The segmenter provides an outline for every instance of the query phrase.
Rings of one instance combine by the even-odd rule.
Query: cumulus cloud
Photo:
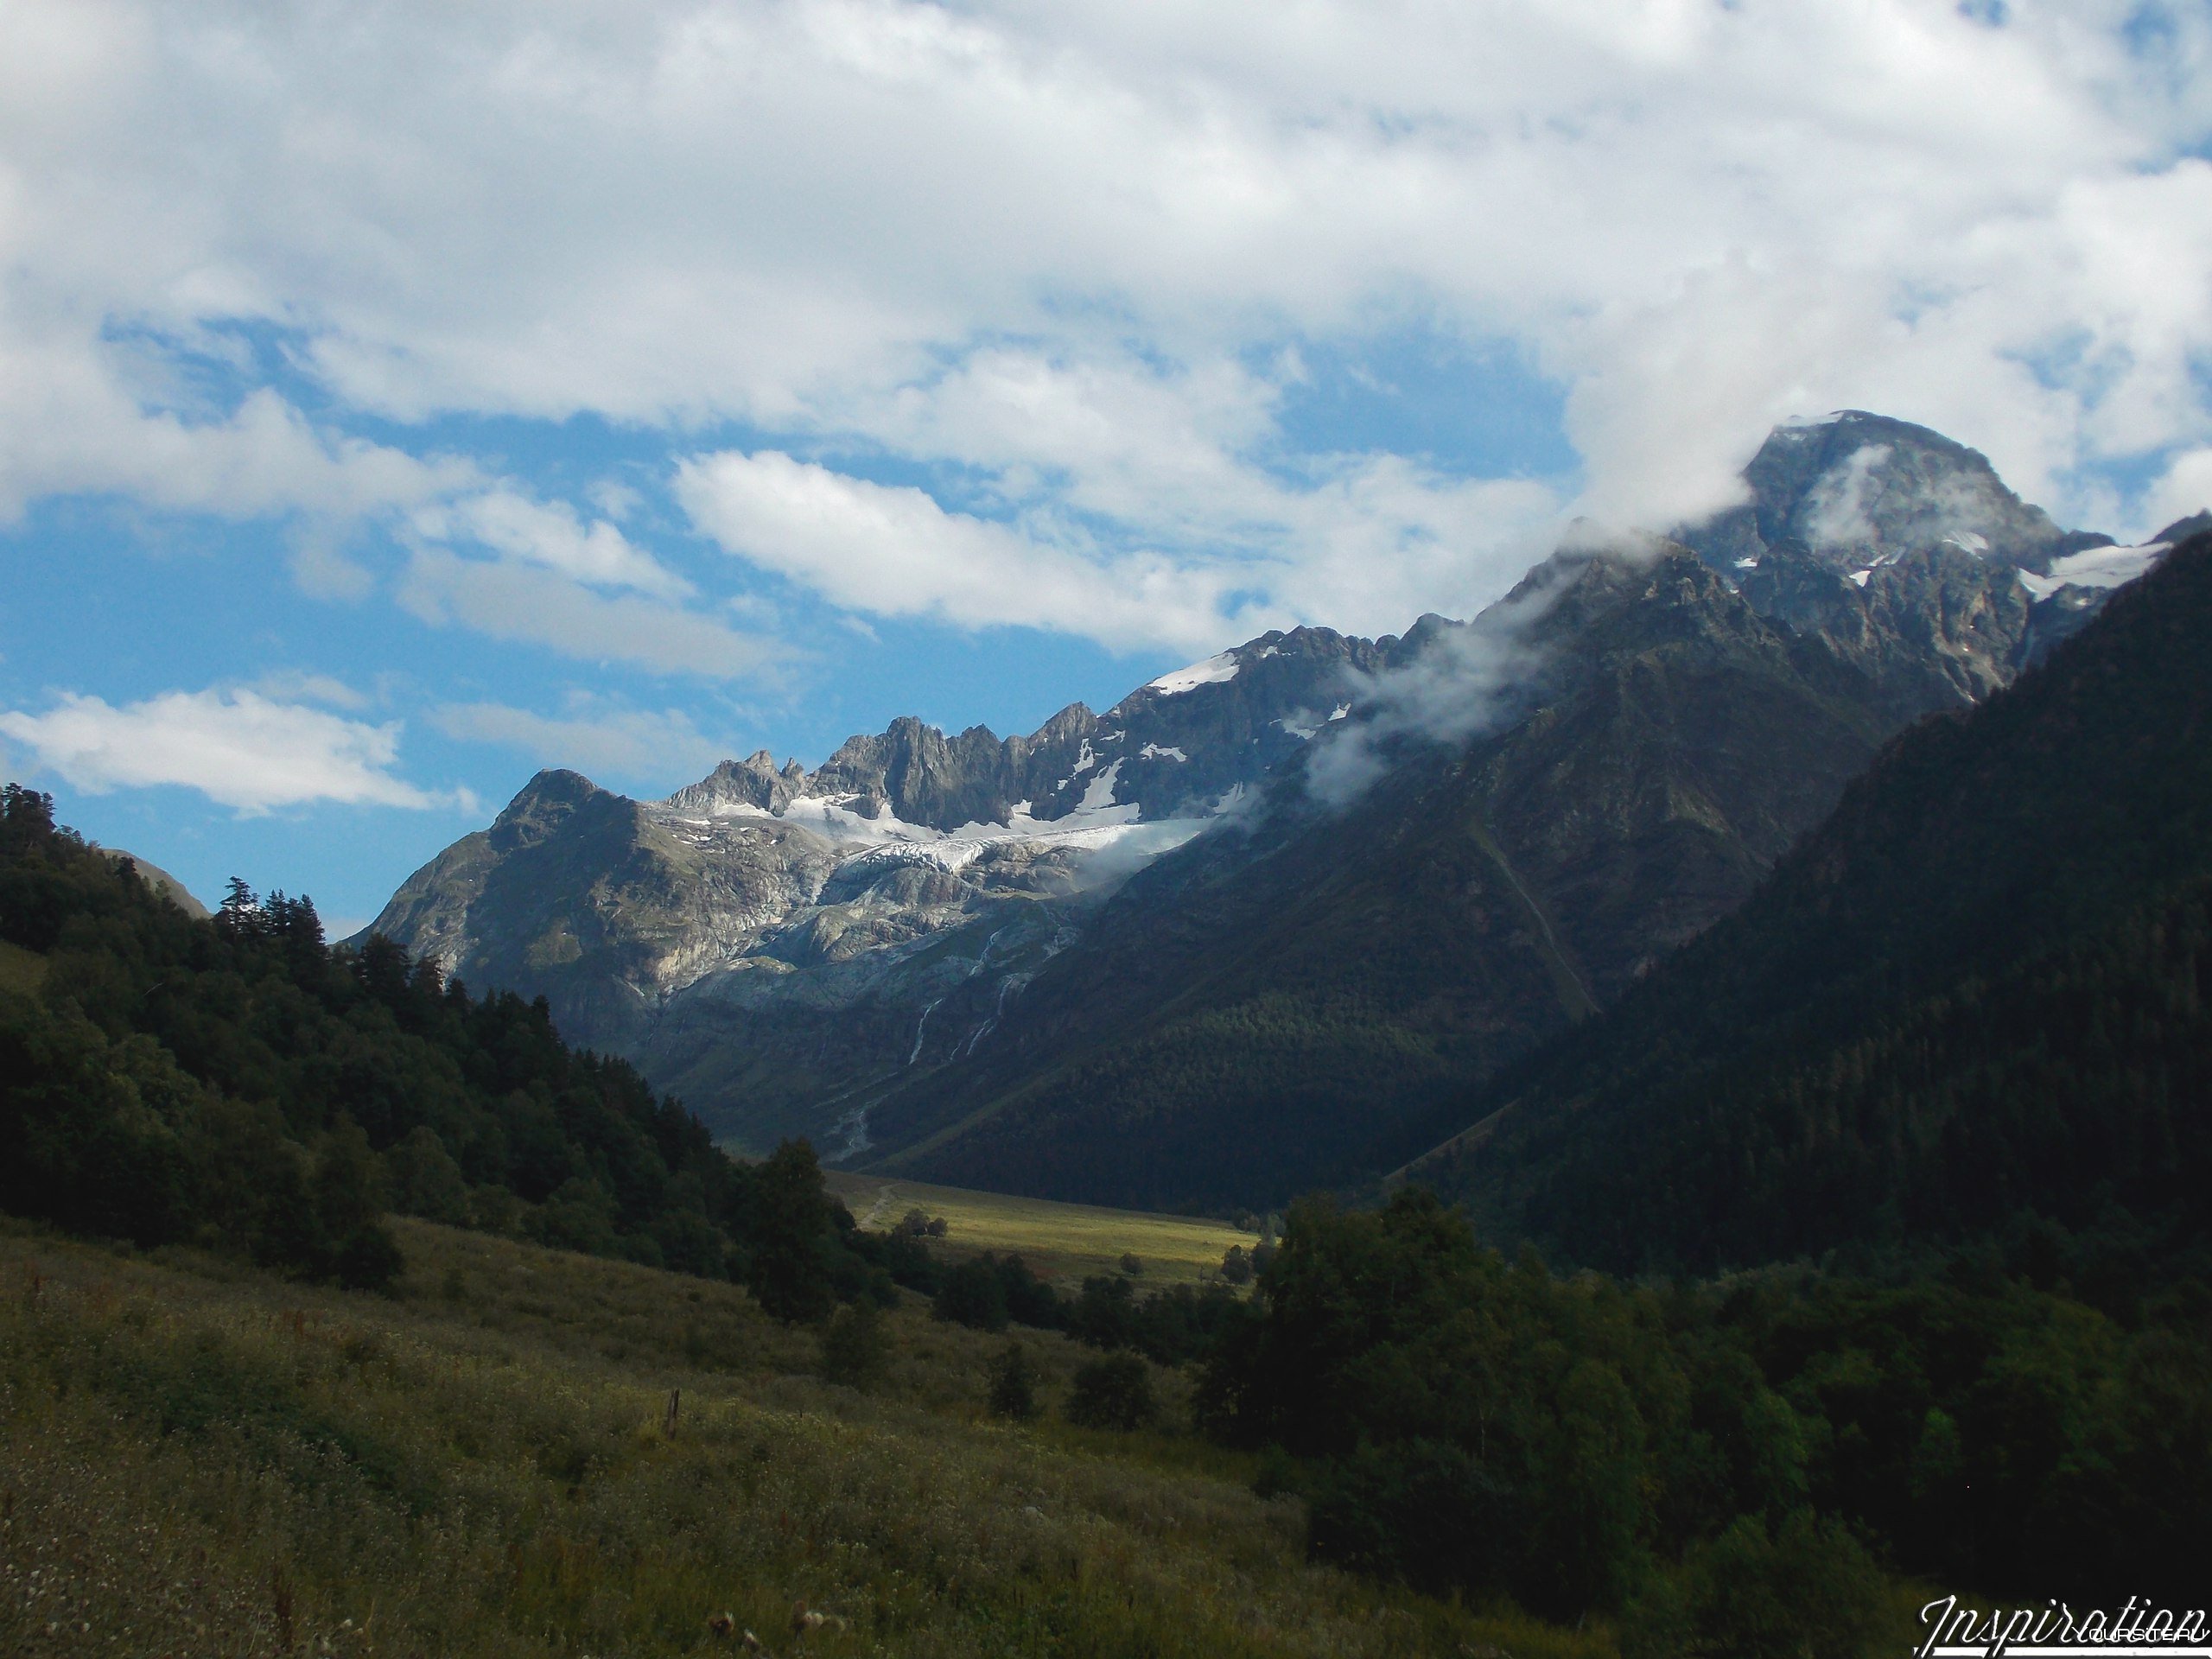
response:
[[[2151,495],[2149,519],[2153,531],[2212,507],[2212,447],[2194,448],[2177,456],[2153,488]]]
[[[97,697],[67,693],[46,713],[0,712],[0,733],[24,745],[46,766],[87,793],[166,785],[188,787],[248,817],[321,802],[424,809],[450,804],[474,811],[474,798],[423,791],[396,775],[400,724],[372,724],[240,690],[174,691],[117,708]]]
[[[601,518],[587,525],[568,504],[537,502],[512,489],[499,489],[419,510],[412,516],[411,527],[418,537],[438,542],[471,542],[504,556],[535,563],[591,586],[632,589],[665,600],[680,600],[692,595],[692,586],[631,543],[614,524]]]
[[[700,423],[747,423],[747,461],[851,442],[979,484],[996,505],[801,480],[848,531],[747,521],[761,558],[845,604],[887,590],[896,613],[1077,628],[1109,640],[1217,642],[1247,613],[1376,626],[1324,606],[1457,607],[1500,588],[1548,501],[1510,481],[1437,478],[1402,456],[1288,453],[1269,356],[1287,339],[1358,339],[1413,317],[1454,339],[1516,340],[1563,391],[1580,510],[1662,524],[1728,500],[1736,468],[1777,419],[1853,405],[1917,419],[1971,442],[2062,518],[2153,516],[2126,479],[2212,441],[2196,365],[2212,347],[2212,108],[2204,11],[2110,0],[2018,0],[2002,16],[1944,0],[1809,0],[1796,4],[1416,0],[1387,9],[1329,0],[1252,18],[1205,5],[928,4],[914,0],[648,0],[617,6],[396,0],[333,29],[320,8],[261,0],[30,0],[10,10],[0,111],[0,512],[57,491],[117,490],[208,512],[412,510],[478,493],[441,522],[502,556],[475,584],[514,584],[517,562],[586,584],[564,615],[608,602],[621,640],[645,600],[673,605],[684,581],[621,532],[454,469],[339,430],[366,413],[407,423],[443,414],[607,417],[691,449]],[[333,425],[265,388],[210,414],[151,400],[113,342],[119,324],[181,340],[226,319],[279,329]],[[888,569],[867,524],[921,537],[912,569]],[[988,590],[1014,569],[1052,595],[1027,607]],[[1132,580],[1169,618],[1147,630],[1118,594]],[[327,560],[302,568],[334,588],[354,579]],[[418,602],[450,565],[410,577]]]
[[[256,677],[248,689],[274,702],[308,702],[356,711],[366,708],[371,699],[337,677],[302,670],[272,670]]]
[[[731,628],[713,618],[634,594],[597,594],[559,572],[524,562],[464,558],[434,545],[416,549],[398,587],[400,603],[431,626],[458,624],[495,638],[540,645],[582,661],[625,661],[658,673],[683,673],[718,679],[758,677],[789,658],[789,651],[772,640]]]
[[[1205,643],[1226,626],[1263,631],[1281,615],[1230,605],[1229,596],[1240,580],[1228,570],[1141,554],[1104,559],[1037,539],[1009,525],[947,511],[921,489],[868,483],[777,452],[726,451],[686,461],[677,471],[677,496],[696,524],[725,549],[809,586],[841,605],[880,615],[933,617],[968,626],[1022,625],[1083,633],[1114,645]]]
[[[681,710],[582,710],[552,717],[499,702],[445,704],[430,713],[431,723],[449,737],[466,741],[489,743],[519,751],[543,766],[566,767],[601,778],[682,779],[705,773],[734,749],[701,733],[689,715]]]
[[[1048,524],[1075,518],[1109,546],[1138,546],[1185,569],[1222,578],[1221,591],[1262,594],[1275,613],[1370,634],[1390,631],[1422,609],[1470,610],[1498,593],[1544,548],[1562,503],[1548,484],[1527,479],[1475,480],[1443,475],[1428,465],[1389,453],[1321,454],[1267,461],[1288,364],[1265,377],[1236,362],[1167,369],[1122,351],[1057,357],[1039,350],[996,347],[974,354],[952,372],[839,412],[840,420],[895,449],[949,461],[986,481],[980,493],[1008,512]],[[1208,628],[1192,629],[1182,613],[1163,613],[1149,641],[1179,648],[1234,639],[1240,618],[1215,613]],[[1071,607],[1057,626],[1087,633],[1088,605]]]

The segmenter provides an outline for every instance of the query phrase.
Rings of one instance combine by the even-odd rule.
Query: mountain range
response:
[[[1266,1206],[1313,1184],[1349,1184],[1403,1163],[1462,1126],[1472,1095],[1563,1030],[1612,1005],[1744,900],[1897,733],[1926,715],[1969,709],[2053,652],[2194,522],[2136,549],[2059,526],[2009,491],[1981,455],[1923,428],[1853,411],[1776,430],[1746,470],[1744,505],[1663,537],[1577,529],[1508,596],[1466,624],[1424,616],[1402,636],[1367,641],[1313,627],[1268,634],[1137,689],[1102,715],[1073,704],[1027,737],[943,734],[911,719],[846,743],[814,772],[756,753],[656,803],[626,799],[565,771],[539,773],[498,817],[410,878],[371,927],[474,983],[545,996],[572,1039],[626,1055],[741,1147],[803,1133],[846,1163],[960,1183],[1148,1207]]]
[[[1459,1106],[1470,1126],[1400,1173],[1467,1202],[1493,1233],[1612,1269],[1702,1272],[1823,1252],[1940,1248],[2029,1224],[2093,1239],[2105,1261],[2202,1267],[2212,1245],[2201,1196],[2212,1173],[2212,1010],[2201,988],[2212,970],[2212,683],[2203,646],[2212,633],[2212,534],[2186,541],[2042,668],[1966,715],[1923,721],[1892,744],[1753,896],[1592,1022],[1496,1075]]]

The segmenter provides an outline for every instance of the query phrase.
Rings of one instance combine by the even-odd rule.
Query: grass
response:
[[[887,1230],[916,1206],[948,1222],[948,1234],[932,1245],[953,1255],[991,1251],[1018,1253],[1039,1276],[1073,1290],[1084,1276],[1116,1272],[1122,1255],[1134,1254],[1143,1266],[1142,1283],[1196,1283],[1219,1268],[1227,1248],[1238,1243],[1249,1249],[1258,1238],[1224,1221],[1089,1206],[831,1170],[824,1177],[864,1227]]]
[[[726,1610],[774,1652],[842,1656],[1180,1656],[1497,1654],[1574,1659],[1612,1651],[1604,1627],[1568,1633],[1512,1615],[1489,1618],[1307,1564],[1294,1502],[1255,1497],[1243,1461],[1176,1430],[1184,1381],[1160,1373],[1170,1425],[1135,1436],[1073,1430],[1054,1411],[1084,1352],[1056,1336],[1025,1332],[1049,1409],[1033,1427],[1005,1426],[983,1413],[987,1363],[1006,1341],[931,1321],[918,1304],[891,1313],[887,1375],[866,1394],[821,1381],[814,1337],[774,1325],[736,1288],[410,1222],[398,1224],[410,1267],[393,1298],[309,1288],[186,1252],[134,1256],[0,1221],[0,1650],[10,1654],[650,1656],[722,1650],[707,1620]],[[797,1637],[791,1611],[799,1598],[844,1621]]]

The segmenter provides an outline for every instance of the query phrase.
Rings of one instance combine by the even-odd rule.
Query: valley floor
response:
[[[1045,1416],[1022,1428],[986,1416],[986,1366],[1007,1341],[931,1321],[918,1304],[890,1313],[887,1376],[868,1394],[821,1382],[816,1338],[773,1325],[735,1287],[410,1222],[396,1222],[409,1268],[395,1297],[321,1291],[185,1252],[134,1255],[0,1221],[0,1650],[13,1655],[653,1655],[734,1649],[708,1623],[725,1610],[772,1651],[846,1655],[1609,1655],[1609,1630],[1561,1631],[1510,1615],[1490,1618],[1307,1564],[1295,1503],[1253,1496],[1245,1462],[1184,1433],[1119,1434],[1075,1430],[1057,1412],[1083,1351],[1057,1335],[1019,1332],[1040,1376]],[[801,1637],[791,1618],[798,1599],[836,1618]],[[1182,1382],[1164,1371],[1154,1382],[1177,1416]]]
[[[1224,1221],[1072,1204],[827,1169],[824,1185],[845,1203],[862,1228],[887,1231],[914,1208],[947,1221],[947,1232],[931,1247],[957,1259],[987,1251],[1019,1255],[1033,1273],[1065,1291],[1077,1291],[1085,1276],[1116,1273],[1124,1254],[1137,1256],[1142,1269],[1139,1281],[1144,1287],[1198,1283],[1211,1277],[1232,1244],[1250,1250],[1259,1237]]]

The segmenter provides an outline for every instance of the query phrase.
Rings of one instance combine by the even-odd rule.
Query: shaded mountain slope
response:
[[[1825,812],[1889,729],[1873,685],[1824,644],[1770,626],[1716,573],[1677,546],[1650,558],[1580,555],[1555,558],[1474,629],[1438,632],[1432,650],[1467,652],[1485,632],[1508,638],[1533,671],[1503,698],[1494,729],[1462,747],[1409,739],[1367,793],[1340,812],[1316,805],[1288,779],[1249,830],[1195,842],[1130,882],[1077,949],[1041,973],[989,1046],[878,1103],[868,1121],[892,1166],[945,1180],[1155,1207],[1272,1202],[1313,1183],[1347,1180],[1416,1149],[1408,1140],[1454,1090],[1615,996],[1653,961],[1740,900],[1793,838]]]
[[[1264,1201],[1287,1182],[1350,1178],[1409,1156],[1429,1114],[1562,1020],[1611,1001],[1643,969],[1738,902],[1890,733],[1930,710],[1967,708],[2078,628],[2160,551],[2061,530],[2007,488],[1981,455],[1923,428],[1850,411],[1774,433],[1746,472],[1747,505],[1693,527],[1639,579],[1597,580],[1598,562],[1567,556],[1471,626],[1425,617],[1402,639],[1352,639],[1315,627],[1267,635],[1137,689],[1102,715],[1073,704],[1027,737],[939,732],[913,719],[849,741],[814,772],[755,753],[658,803],[609,796],[569,773],[541,774],[499,818],[411,878],[374,926],[473,981],[546,996],[565,1027],[683,1093],[727,1141],[758,1149],[803,1132],[844,1162],[895,1157],[945,1175],[1137,1203]]]
[[[2118,550],[2102,535],[2063,531],[2011,492],[1979,453],[1911,424],[1851,410],[1824,422],[1777,429],[1745,473],[1748,504],[1694,527],[1637,583],[1581,565],[1545,606],[1518,594],[1484,623],[1511,652],[1510,685],[1480,734],[1393,747],[1394,775],[1341,818],[1306,811],[1298,784],[1306,766],[1391,702],[1390,673],[1363,687],[1347,727],[1325,734],[1277,785],[1247,835],[1196,842],[1128,889],[976,1044],[869,1108],[868,1127],[886,1164],[954,1179],[1147,1205],[1262,1204],[1311,1182],[1349,1182],[1410,1154],[1460,1091],[1567,1021],[1612,1001],[1655,963],[1739,902],[1890,734],[1929,712],[1969,708],[2081,627],[2164,547]]]
[[[1468,1200],[1495,1231],[1536,1237],[1592,1264],[1708,1268],[1885,1239],[1966,1237],[2041,1214],[2071,1228],[2117,1227],[2157,1249],[2201,1245],[2212,1149],[2212,1023],[2201,993],[2212,948],[2212,540],[2199,537],[2111,601],[2100,619],[2012,689],[1965,716],[1923,723],[1898,741],[1751,902],[1631,991],[1611,1013],[1499,1079],[1464,1109],[1476,1125],[1408,1172]]]
[[[529,782],[489,829],[459,841],[404,883],[371,927],[474,982],[545,997],[567,1033],[637,1061],[660,1086],[680,1091],[724,1137],[758,1151],[802,1132],[835,1147],[853,1095],[972,1040],[1033,972],[1075,936],[1100,897],[1151,858],[1199,833],[1327,722],[1344,676],[1382,667],[1394,645],[1306,628],[1262,637],[1136,690],[1102,716],[1071,704],[1032,734],[1001,739],[980,727],[950,736],[912,718],[847,741],[814,773],[757,753],[655,803],[614,795],[572,772],[546,771]]]

